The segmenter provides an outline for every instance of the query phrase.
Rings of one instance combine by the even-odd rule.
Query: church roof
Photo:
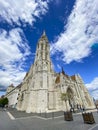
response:
[[[71,79],[75,81],[76,81],[76,78],[74,74],[72,77],[71,75]]]
[[[55,82],[56,84],[60,83],[60,76],[61,75],[57,76]]]
[[[21,83],[17,86],[15,87],[17,88],[21,88],[22,83]]]

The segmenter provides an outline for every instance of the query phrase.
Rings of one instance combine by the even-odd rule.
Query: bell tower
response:
[[[33,67],[33,73],[34,71],[33,75],[32,80],[30,87],[30,91],[31,89],[30,93],[31,97],[28,99],[30,99],[29,106],[30,106],[27,110],[27,112],[31,111],[34,112],[38,112],[38,113],[47,111],[48,107],[48,94],[49,86],[53,86],[51,85],[52,83],[52,73],[53,73],[51,60],[50,57],[50,47],[47,36],[46,35],[45,30],[42,35],[37,44],[36,53],[35,59]],[[29,109],[30,107],[31,109],[31,110]],[[32,103],[32,107],[31,105]],[[35,100],[37,101],[34,101]]]
[[[52,71],[52,66],[50,58],[50,47],[47,36],[46,35],[45,31],[44,31],[41,37],[38,42],[36,51],[36,55],[34,64],[36,67],[35,66],[36,71],[48,71],[48,72]]]

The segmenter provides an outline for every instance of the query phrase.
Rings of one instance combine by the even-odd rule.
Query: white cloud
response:
[[[92,91],[91,94],[94,99],[98,100],[98,90],[94,91]]]
[[[90,83],[86,84],[86,85],[88,89],[91,93],[92,96],[96,99],[98,99],[98,77],[97,77]]]
[[[87,88],[91,90],[94,89],[92,90],[97,89],[98,89],[98,77],[96,77],[90,84],[86,84]]]
[[[9,23],[12,24],[13,22],[18,24],[19,26],[20,24],[20,20],[24,23],[28,23],[32,25],[33,23],[36,19],[36,17],[40,17],[40,16],[45,14],[46,13],[48,8],[48,4],[51,0],[50,1],[48,0],[43,1],[45,0],[0,0],[0,16]]]
[[[60,69],[61,69],[61,67],[58,63],[57,65],[57,68]]]
[[[85,57],[89,56],[89,55],[91,52],[91,47],[93,44],[98,42],[98,7],[98,1],[96,0],[77,0],[75,5],[70,16],[69,16],[67,25],[65,25],[64,30],[56,39],[54,43],[52,43],[51,49],[51,53],[52,55],[57,52],[62,52],[62,60],[66,62],[67,63],[69,63],[73,61],[80,61]]]
[[[8,32],[4,30],[0,30],[0,87],[4,86],[5,87],[6,87],[12,83],[15,85],[19,84],[22,80],[23,79],[26,72],[25,72],[23,68],[24,66],[25,61],[27,56],[30,55],[30,49],[28,45],[25,37],[24,34],[21,29],[17,28],[18,29],[12,29],[12,30]]]

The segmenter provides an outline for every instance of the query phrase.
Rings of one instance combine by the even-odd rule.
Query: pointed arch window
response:
[[[43,44],[41,44],[41,50],[43,50]]]
[[[47,51],[47,43],[45,46],[45,50]]]
[[[41,51],[41,57],[43,57],[43,53]]]

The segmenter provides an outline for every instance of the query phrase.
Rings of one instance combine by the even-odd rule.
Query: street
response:
[[[90,124],[84,124],[82,117],[82,115],[81,114],[75,115],[77,114],[72,115],[74,116],[74,120],[72,121],[64,121],[64,118],[62,114],[61,117],[58,113],[58,116],[50,117],[45,118],[42,116],[31,114],[27,114],[23,112],[20,112],[12,110],[11,111],[9,110],[4,110],[0,108],[0,130],[98,130],[98,113],[96,112],[93,113],[94,117],[96,123],[92,125]]]

